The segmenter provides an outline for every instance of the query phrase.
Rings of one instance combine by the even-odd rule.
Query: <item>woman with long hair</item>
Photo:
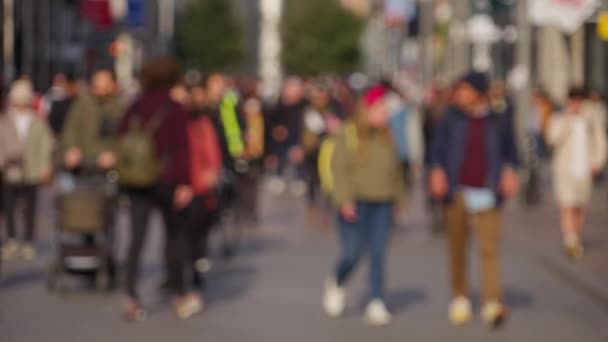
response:
[[[396,154],[389,127],[389,112],[385,97],[387,92],[384,87],[378,86],[369,90],[364,96],[359,110],[352,121],[347,122],[337,138],[333,157],[332,168],[334,182],[333,187],[333,197],[339,209],[338,223],[342,254],[334,272],[326,285],[326,290],[323,302],[326,313],[332,317],[338,317],[344,312],[346,295],[345,284],[359,262],[366,248],[370,250],[370,273],[371,300],[367,308],[365,318],[370,325],[388,325],[391,320],[391,315],[384,302],[385,258],[393,221],[394,209],[404,202],[405,194],[404,182],[400,164]]]

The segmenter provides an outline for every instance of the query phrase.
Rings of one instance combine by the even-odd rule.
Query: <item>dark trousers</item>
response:
[[[24,205],[23,216],[25,227],[25,241],[29,243],[33,242],[35,229],[35,221],[37,206],[37,201],[38,185],[22,185],[4,184],[4,202],[6,217],[7,234],[10,239],[16,239],[16,214],[17,204],[19,200],[22,200]]]
[[[305,159],[306,178],[307,186],[307,195],[308,203],[309,207],[313,207],[317,206],[319,198],[321,192],[320,185],[320,176],[318,170],[318,157],[319,153],[317,151]]]
[[[247,173],[238,175],[236,180],[237,192],[235,207],[238,223],[241,224],[247,220],[257,221],[258,217],[258,208],[257,208],[259,189],[259,183],[261,175],[261,168],[255,166],[251,166]]]
[[[185,295],[184,274],[184,267],[186,255],[185,242],[187,238],[187,216],[185,211],[178,211],[173,208],[173,198],[174,188],[169,186],[162,186],[155,189],[136,190],[132,189],[126,190],[130,203],[131,227],[131,240],[128,253],[126,268],[126,286],[127,294],[134,299],[138,299],[136,286],[143,248],[148,230],[150,217],[154,208],[159,208],[162,213],[166,235],[165,250],[165,260],[168,270],[169,290],[176,295]]]
[[[186,270],[193,270],[194,264],[200,259],[209,257],[208,249],[209,245],[209,240],[213,226],[216,220],[217,210],[210,205],[216,200],[214,198],[199,195],[194,198],[191,204],[188,208],[188,216],[187,239],[186,245],[187,249],[186,266]],[[192,275],[193,279],[193,284],[197,287],[205,288],[205,280],[204,275],[194,270]]]
[[[339,220],[339,225],[342,253],[341,257],[336,270],[336,278],[339,286],[344,285],[358,264],[366,249],[369,249],[370,257],[370,277],[371,299],[383,299],[384,295],[385,279],[385,261],[386,253],[393,221],[393,203],[377,203],[357,202],[357,213],[358,217],[357,221],[353,223],[345,221],[340,215]]]

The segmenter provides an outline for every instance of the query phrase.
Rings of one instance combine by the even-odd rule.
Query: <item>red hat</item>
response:
[[[364,94],[363,98],[363,102],[365,106],[369,108],[375,104],[385,96],[387,92],[387,88],[382,85],[378,85],[371,88]]]

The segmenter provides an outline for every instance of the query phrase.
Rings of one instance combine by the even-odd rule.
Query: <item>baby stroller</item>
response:
[[[87,275],[98,290],[107,291],[111,290],[114,284],[116,267],[112,251],[112,229],[115,203],[116,199],[116,189],[114,173],[105,174],[91,174],[83,175],[61,174],[58,180],[58,190],[56,200],[57,215],[56,230],[56,254],[48,272],[47,284],[50,291],[59,290],[64,290],[64,280],[66,275]]]

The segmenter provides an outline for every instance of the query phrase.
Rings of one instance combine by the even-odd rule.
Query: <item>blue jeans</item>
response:
[[[370,275],[371,299],[383,299],[384,295],[384,280],[385,258],[393,220],[393,203],[380,203],[358,202],[356,206],[358,218],[356,222],[352,223],[344,220],[341,215],[338,220],[341,240],[342,254],[336,270],[336,278],[339,286],[344,285],[358,264],[366,249],[369,249],[370,257]]]

